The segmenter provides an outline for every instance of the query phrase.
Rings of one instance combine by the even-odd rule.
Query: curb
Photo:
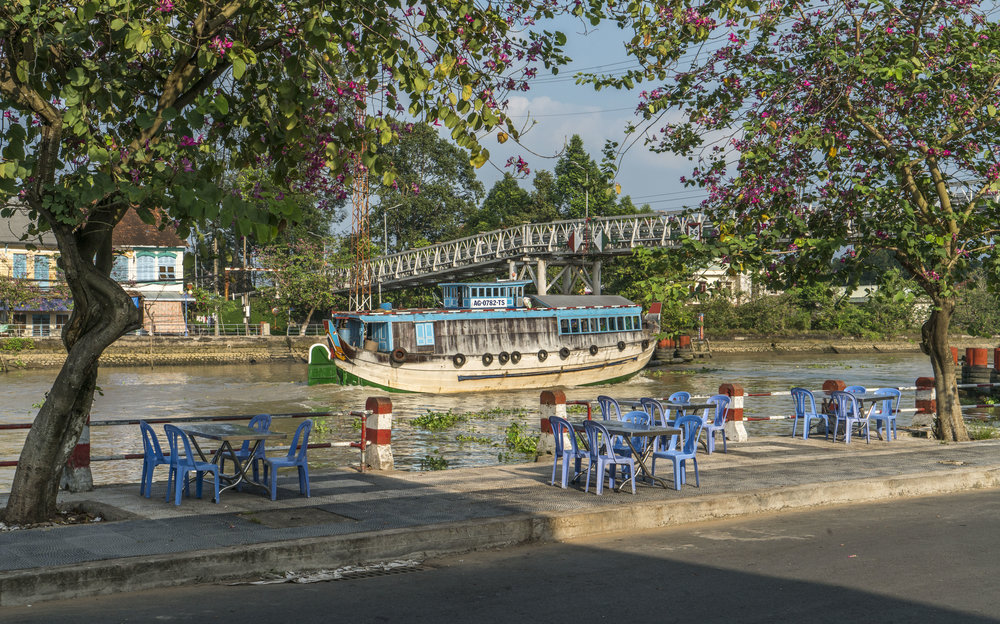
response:
[[[623,513],[621,506],[593,511],[528,514],[363,533],[228,547],[174,554],[106,560],[49,568],[39,568],[0,573],[0,606],[15,606],[40,602],[193,584],[240,580],[278,570],[312,571],[404,558],[419,559],[538,542],[567,540],[593,534],[652,529],[704,521],[843,504],[856,504],[1000,487],[1000,465],[905,475],[783,487],[678,500],[655,501],[628,506],[629,513]]]

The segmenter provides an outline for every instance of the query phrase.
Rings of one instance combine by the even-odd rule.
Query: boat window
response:
[[[416,335],[416,342],[417,346],[434,346],[434,326],[433,322],[425,322],[423,323],[415,323]]]
[[[582,326],[585,333],[590,333],[595,331],[596,327],[593,319],[582,319]]]
[[[560,319],[560,330],[559,330],[561,334],[565,334],[569,333],[569,320],[564,318],[565,319]]]
[[[625,324],[625,329],[628,330],[632,330],[633,328],[632,321],[632,317],[630,316],[624,318]]]
[[[599,320],[599,331],[604,332],[608,331],[608,327],[607,320],[609,320],[605,317],[601,317]]]
[[[624,317],[619,317],[616,318],[617,329],[620,330],[618,331],[624,330]]]
[[[580,323],[579,319],[570,319],[570,333],[580,333]]]

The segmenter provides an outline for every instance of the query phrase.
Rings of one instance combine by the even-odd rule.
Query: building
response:
[[[134,302],[143,309],[143,327],[141,333],[166,334],[187,334],[186,304],[194,299],[184,292],[183,256],[186,245],[171,228],[160,229],[155,225],[145,224],[134,211],[129,210],[111,235],[115,258],[111,275],[132,297]],[[63,326],[68,320],[72,307],[64,279],[56,266],[58,251],[55,238],[50,232],[32,236],[26,235],[31,223],[26,214],[19,210],[11,218],[0,220],[0,279],[12,279],[31,290],[30,296],[24,297],[24,288],[6,288],[0,281],[0,299],[8,292],[17,292],[19,301],[10,303],[0,300],[0,329],[6,324],[5,333],[9,335],[44,337],[60,335]]]
[[[56,264],[58,253],[54,235],[50,232],[34,235],[27,235],[31,222],[25,213],[19,210],[11,218],[0,220],[0,278],[4,283],[0,283],[0,328],[6,327],[3,333],[8,335],[44,337],[60,335],[62,327],[69,318],[71,303]]]
[[[171,227],[161,229],[156,226],[143,222],[134,210],[129,210],[116,227],[112,235],[112,244],[115,255],[111,276],[123,286],[143,309],[143,332],[151,334],[187,334],[186,305],[194,299],[184,292],[183,256],[185,244]]]

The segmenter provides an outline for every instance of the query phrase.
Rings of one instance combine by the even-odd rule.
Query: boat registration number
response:
[[[508,301],[506,298],[472,298],[470,301],[470,308],[490,308],[507,307]]]

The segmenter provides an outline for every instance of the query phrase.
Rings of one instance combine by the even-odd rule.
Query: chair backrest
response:
[[[617,420],[621,420],[621,410],[619,404],[613,397],[602,395],[597,397],[603,420],[611,420],[612,416]]]
[[[155,458],[156,460],[165,462],[166,460],[162,452],[162,448],[159,443],[157,435],[150,425],[145,420],[140,420],[139,424],[143,440],[144,451],[145,455]]]
[[[164,427],[164,432],[167,439],[171,454],[170,463],[180,468],[189,467],[193,469],[195,465],[190,443],[188,436],[181,430],[175,426],[167,424]],[[179,445],[181,441],[183,444],[183,453],[180,452]]]
[[[596,461],[600,453],[601,446],[607,446],[607,455],[613,455],[611,440],[611,436],[606,427],[600,421],[586,420],[584,424],[589,446],[589,456],[592,461]]]
[[[642,410],[634,410],[623,414],[622,421],[647,426],[652,422],[650,415],[646,412]],[[642,450],[648,438],[644,436],[630,436],[632,444],[636,449]]]
[[[564,433],[568,433],[568,438],[570,441],[572,451],[576,452],[578,448],[574,431],[570,422],[566,419],[556,416],[550,416],[549,420],[555,440],[555,457],[562,457],[564,450]]]
[[[887,400],[879,401],[877,409],[878,413],[888,415],[895,414],[898,410],[898,406],[901,399],[901,391],[895,388],[880,388],[875,391],[876,396],[885,396]]]
[[[860,385],[853,385],[845,387],[844,392],[851,393],[858,393],[863,394],[867,391],[865,387]]]
[[[718,427],[723,426],[726,420],[726,414],[727,408],[730,402],[730,396],[718,394],[707,399],[707,403],[714,404],[715,406],[715,412],[713,422],[713,426]]]
[[[795,406],[795,416],[800,419],[806,414],[816,414],[816,409],[815,398],[812,392],[807,389],[799,387],[791,388],[791,393]]]
[[[683,431],[683,445],[681,451],[682,454],[690,455],[694,453],[704,424],[701,417],[694,415],[687,415],[676,419],[675,426]]]
[[[684,391],[678,391],[671,394],[668,398],[668,402],[681,403],[689,403],[691,396],[690,392]]]
[[[650,417],[650,422],[655,423],[663,422],[664,418],[665,409],[660,402],[655,399],[647,397],[640,398],[640,404],[642,408]]]
[[[269,431],[272,419],[270,414],[259,414],[251,418],[248,427],[259,432],[265,432]]]
[[[843,419],[849,416],[860,416],[859,404],[857,398],[851,393],[844,391],[832,391],[830,396],[835,405],[836,410],[836,414],[839,419]]]
[[[306,455],[309,436],[314,422],[310,419],[305,419],[297,428],[294,435],[286,458],[290,460],[294,459],[298,462],[303,462]]]

